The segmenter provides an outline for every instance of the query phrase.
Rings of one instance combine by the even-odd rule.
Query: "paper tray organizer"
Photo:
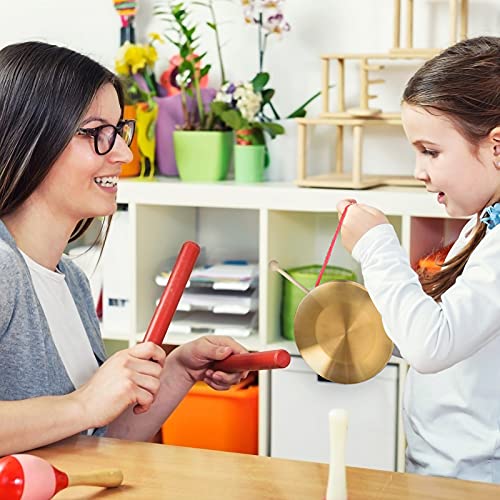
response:
[[[236,265],[222,264],[194,269],[168,331],[175,333],[204,335],[208,334],[227,335],[237,337],[246,337],[257,331],[258,287],[258,266],[254,264]],[[154,279],[159,286],[166,286],[170,272],[163,272]]]
[[[184,312],[180,311],[175,314],[168,331],[175,333],[179,333],[203,335],[211,334],[218,335],[226,335],[234,337],[246,337],[257,331],[257,313],[251,313],[239,316],[237,315],[215,314],[208,312]]]

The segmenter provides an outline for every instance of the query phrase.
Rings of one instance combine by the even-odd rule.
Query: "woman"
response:
[[[5,47],[0,53],[0,227],[0,455],[19,452],[48,444],[81,432],[138,440],[150,439],[196,381],[204,380],[215,389],[224,390],[246,375],[211,371],[211,362],[246,350],[230,338],[220,337],[203,338],[179,347],[167,358],[162,348],[148,342],[120,351],[106,360],[88,282],[79,268],[62,254],[67,243],[83,233],[94,217],[111,215],[116,209],[117,179],[123,164],[131,160],[130,144],[134,131],[134,122],[122,120],[123,96],[119,82],[113,74],[91,59],[68,49],[38,42],[28,42]]]

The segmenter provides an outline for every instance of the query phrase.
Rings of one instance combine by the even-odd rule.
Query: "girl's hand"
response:
[[[210,368],[213,362],[225,359],[230,355],[249,352],[244,347],[229,337],[215,335],[210,337],[206,336],[182,345],[175,349],[169,356],[184,373],[189,379],[191,383],[203,380],[210,386],[217,390],[227,390],[233,385],[238,383],[248,375],[248,371],[236,373],[228,373],[221,371],[215,371]],[[169,366],[168,372],[174,367]]]
[[[337,209],[340,217],[347,207],[347,213],[343,222],[341,230],[342,243],[345,248],[351,253],[355,245],[364,234],[372,228],[378,225],[388,223],[388,220],[382,212],[372,207],[358,203],[351,199],[347,199],[340,201],[337,205]]]
[[[112,356],[100,367],[89,381],[73,393],[83,405],[85,414],[90,417],[89,427],[99,427],[109,424],[131,405],[139,405],[133,412],[140,413],[147,411],[154,401],[160,387],[160,377],[166,356],[164,350],[151,342],[146,342],[116,353]]]

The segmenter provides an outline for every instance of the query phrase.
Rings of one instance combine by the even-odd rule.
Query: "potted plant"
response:
[[[292,180],[295,176],[295,171],[292,167],[296,160],[297,124],[295,118],[305,117],[307,106],[321,95],[321,92],[317,92],[290,113],[281,115],[269,99],[268,106],[268,111],[274,123],[279,124],[283,127],[284,131],[277,139],[267,143],[267,151],[269,158],[270,167],[267,174],[268,180]],[[291,30],[291,26],[285,17],[283,10],[284,0],[241,0],[244,20],[247,25],[257,28],[258,59],[259,74],[264,72],[265,53],[269,39],[273,37],[280,37],[285,33]]]
[[[122,167],[122,176],[134,176],[138,175],[142,178],[151,179],[155,172],[155,129],[158,107],[154,99],[158,92],[154,74],[154,65],[157,59],[157,52],[153,44],[157,41],[161,41],[161,36],[152,32],[149,36],[150,42],[145,45],[137,44],[126,41],[120,48],[115,60],[115,71],[121,78],[125,92],[125,101],[124,118],[136,120],[136,132],[131,147],[134,157],[132,161]]]
[[[265,107],[270,105],[275,89],[265,88],[269,80],[269,73],[258,73],[251,82],[229,83],[224,84],[211,104],[211,112],[228,126],[236,131],[236,141],[234,159],[235,181],[240,182],[259,182],[264,180],[264,169],[267,165],[266,156],[266,135],[273,139],[278,135],[284,133],[284,129],[280,124],[274,123],[265,113]]]
[[[190,15],[184,2],[174,4],[168,3],[168,9],[156,8],[155,14],[162,16],[168,23],[165,37],[177,48],[180,60],[175,80],[180,92],[183,122],[173,133],[173,143],[178,172],[181,180],[206,182],[224,180],[228,172],[233,150],[233,133],[230,127],[211,112],[210,103],[216,92],[212,89],[202,89],[208,91],[203,94],[200,81],[205,78],[210,69],[210,64],[204,64],[205,52],[198,56],[197,25],[190,22]]]

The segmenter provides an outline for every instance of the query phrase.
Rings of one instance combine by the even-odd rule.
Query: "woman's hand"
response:
[[[210,368],[213,362],[225,359],[232,354],[237,354],[249,352],[244,347],[229,337],[215,335],[210,337],[206,336],[182,345],[175,349],[169,356],[167,363],[174,362],[177,366],[168,364],[166,375],[168,377],[169,370],[178,369],[182,370],[191,383],[202,380],[216,390],[226,390],[246,377],[249,372],[229,373],[221,371],[215,371]]]
[[[133,412],[140,413],[147,411],[154,401],[160,387],[160,377],[166,356],[164,350],[151,342],[146,342],[116,353],[112,356],[101,366],[87,383],[75,391],[74,395],[82,404],[85,412],[90,418],[89,427],[100,427],[108,424],[120,415],[131,405],[139,405]]]
[[[351,199],[347,199],[340,201],[337,205],[337,209],[340,216],[347,208],[347,212],[344,219],[341,230],[342,243],[345,248],[351,253],[355,245],[366,232],[378,225],[388,223],[386,216],[379,210],[363,204],[357,203]]]

